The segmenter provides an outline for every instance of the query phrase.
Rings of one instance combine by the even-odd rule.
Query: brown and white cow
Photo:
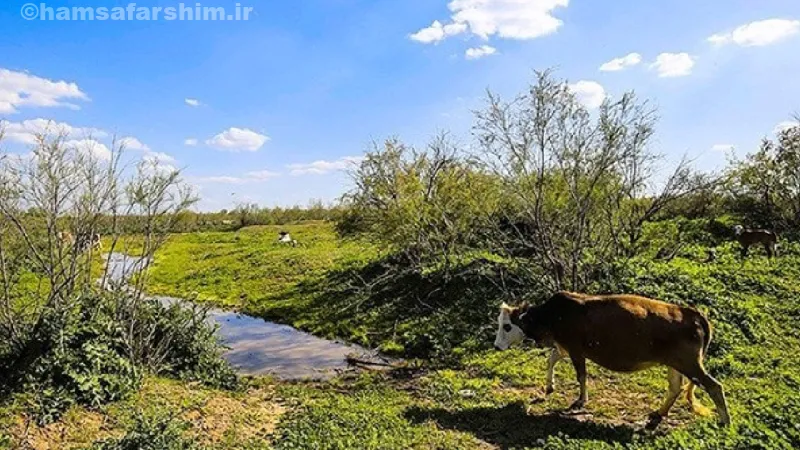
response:
[[[737,240],[741,246],[741,253],[742,257],[747,257],[751,245],[762,245],[767,253],[768,257],[771,258],[777,255],[777,245],[778,237],[776,233],[772,231],[763,229],[747,229],[740,225],[734,226],[734,232]]]
[[[702,386],[714,402],[721,421],[728,425],[730,421],[723,386],[704,370],[703,361],[711,339],[711,326],[707,319],[697,310],[634,295],[611,295],[593,296],[569,292],[559,292],[539,306],[501,307],[497,335],[494,345],[497,350],[505,350],[529,337],[541,347],[552,347],[547,374],[547,394],[553,391],[554,365],[562,359],[569,356],[575,369],[580,386],[580,396],[569,409],[581,409],[587,401],[586,376],[586,359],[590,360],[607,369],[619,372],[633,372],[660,365],[668,366],[669,393],[662,406],[650,415],[649,427],[656,427],[667,414],[683,391],[684,378],[690,380],[685,396],[695,412],[703,415],[707,410],[694,401],[694,386]]]

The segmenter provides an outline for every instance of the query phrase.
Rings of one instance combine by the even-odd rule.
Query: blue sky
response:
[[[10,151],[25,152],[26,135],[41,118],[73,126],[76,140],[91,134],[101,145],[110,145],[110,136],[129,137],[130,149],[180,168],[201,193],[200,209],[221,209],[243,200],[268,205],[306,204],[310,199],[333,200],[346,189],[347,179],[340,169],[365,152],[371,140],[395,136],[419,146],[440,130],[449,130],[463,142],[469,144],[470,110],[479,107],[487,87],[508,97],[525,88],[535,69],[557,68],[556,75],[571,81],[588,105],[631,89],[658,106],[661,119],[654,147],[674,161],[684,154],[697,158],[699,168],[716,169],[726,161],[722,146],[734,146],[739,155],[749,151],[800,108],[800,3],[796,0],[675,0],[658,2],[635,0],[368,0],[239,1],[254,9],[249,21],[25,21],[19,13],[24,1],[8,0],[0,6],[0,116],[12,131],[4,144]],[[125,6],[124,1],[52,1],[47,6]],[[178,6],[175,0],[140,0],[137,7]],[[201,5],[234,8],[235,2],[219,0]]]

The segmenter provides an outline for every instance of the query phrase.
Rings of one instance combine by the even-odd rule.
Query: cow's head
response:
[[[735,225],[733,229],[736,236],[740,236],[743,232],[744,231],[744,227],[741,225]]]
[[[494,344],[495,349],[502,351],[507,349],[514,345],[521,343],[525,338],[525,334],[521,326],[521,317],[524,313],[527,307],[515,308],[504,303],[500,308],[500,312],[498,318],[498,327],[496,337]]]

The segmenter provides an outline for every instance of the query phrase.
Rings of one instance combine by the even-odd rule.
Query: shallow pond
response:
[[[348,355],[355,356],[363,360],[379,361],[383,359],[378,354],[357,346],[319,338],[286,325],[282,325],[234,312],[212,309],[209,314],[209,320],[218,325],[218,334],[221,341],[228,349],[224,356],[242,375],[273,375],[282,379],[316,379],[327,378],[350,368],[346,360]],[[150,262],[145,259],[118,254],[112,254],[107,259],[109,279],[117,283],[124,282],[133,274],[147,267]],[[165,297],[158,297],[164,303],[186,302],[184,300]]]

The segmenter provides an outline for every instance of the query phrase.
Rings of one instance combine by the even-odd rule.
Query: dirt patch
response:
[[[140,392],[131,399],[106,406],[99,412],[76,407],[72,409],[58,422],[42,427],[38,426],[25,415],[19,414],[11,431],[12,447],[29,450],[53,450],[83,448],[98,440],[122,436],[136,412],[157,414],[167,412],[190,424],[187,433],[203,444],[214,445],[253,441],[268,441],[286,408],[270,386],[254,388],[245,392],[237,393],[206,389],[195,385],[160,379],[148,379]]]

